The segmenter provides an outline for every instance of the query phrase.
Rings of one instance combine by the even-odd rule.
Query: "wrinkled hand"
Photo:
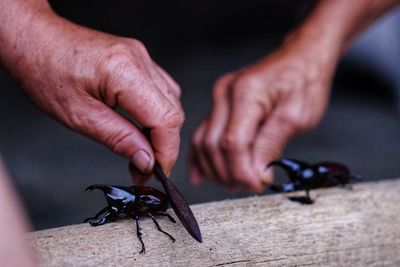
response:
[[[288,141],[296,135],[310,129],[319,122],[326,108],[329,96],[331,79],[338,55],[325,53],[328,49],[324,48],[320,51],[311,45],[305,44],[292,40],[284,44],[282,48],[259,62],[236,72],[225,75],[216,82],[213,92],[213,107],[210,115],[202,122],[193,135],[193,149],[191,157],[191,177],[192,183],[196,184],[206,177],[231,189],[238,187],[253,191],[262,191],[266,185],[272,184],[273,176],[271,171],[266,169],[266,165],[271,161],[279,157]]]
[[[152,170],[155,159],[159,161],[164,171],[169,173],[177,158],[180,141],[179,132],[185,118],[179,101],[180,89],[170,76],[151,59],[144,46],[137,40],[118,37],[77,26],[53,14],[44,13],[39,14],[31,21],[23,35],[16,43],[17,61],[5,60],[12,74],[19,79],[26,93],[40,109],[72,129],[85,135],[105,145],[115,152],[127,158],[135,166],[134,175],[141,183],[145,177],[140,173],[148,173]],[[127,118],[114,110],[118,107],[122,108],[141,126],[150,129],[151,143],[147,140],[138,127]]]

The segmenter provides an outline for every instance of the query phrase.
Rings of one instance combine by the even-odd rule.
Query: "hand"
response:
[[[193,152],[191,158],[191,179],[194,184],[199,183],[204,176],[231,189],[240,187],[253,191],[262,191],[266,185],[272,184],[273,178],[272,172],[265,169],[268,163],[280,156],[288,141],[296,135],[310,129],[319,122],[326,108],[329,96],[331,80],[338,56],[337,50],[324,47],[317,49],[317,45],[293,38],[284,44],[282,48],[259,62],[236,72],[226,74],[216,82],[213,92],[213,107],[210,115],[202,122],[193,135]]]
[[[180,141],[179,135],[184,116],[179,99],[180,89],[173,79],[151,59],[144,46],[137,40],[117,37],[75,25],[57,16],[51,12],[38,12],[16,42],[14,56],[6,55],[5,65],[20,82],[26,93],[40,109],[72,129],[85,135],[105,145],[115,152],[127,158],[135,167],[133,177],[141,183],[147,176],[142,174],[152,170],[156,158],[165,172],[169,173],[175,162],[178,154]],[[151,143],[147,140],[140,130],[131,120],[115,111],[117,107],[123,108],[140,126],[150,129]]]

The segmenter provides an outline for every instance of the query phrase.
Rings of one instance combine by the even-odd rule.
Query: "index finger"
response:
[[[256,173],[253,169],[251,148],[260,124],[262,122],[269,111],[268,109],[261,105],[258,99],[258,95],[250,92],[242,93],[244,90],[250,88],[238,88],[233,93],[231,97],[231,111],[229,121],[223,138],[222,145],[226,152],[225,157],[231,177],[252,190],[259,191],[261,188]]]
[[[166,174],[169,174],[177,158],[180,144],[180,132],[184,119],[184,115],[181,106],[172,103],[149,78],[141,77],[134,77],[117,85],[121,87],[120,92],[117,96],[117,103],[132,116],[142,127],[150,129],[150,139],[154,152],[155,157]]]

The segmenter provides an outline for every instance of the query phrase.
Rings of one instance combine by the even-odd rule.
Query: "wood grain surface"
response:
[[[159,218],[160,226],[177,239],[173,244],[168,237],[157,231],[152,221],[148,218],[142,219],[143,237],[146,247],[146,254],[139,254],[140,245],[135,233],[135,221],[126,219],[98,227],[92,227],[88,224],[73,225],[65,227],[40,231],[31,233],[29,237],[43,266],[274,266],[400,266],[400,179],[356,184],[352,190],[341,188],[322,189],[310,192],[315,201],[314,205],[302,205],[288,200],[287,195],[281,194],[201,204],[191,206],[198,220],[203,236],[203,243],[197,243],[184,229],[180,223],[173,224],[165,218]]]

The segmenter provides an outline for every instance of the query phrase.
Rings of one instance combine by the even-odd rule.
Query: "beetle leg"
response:
[[[155,214],[168,217],[171,222],[176,223],[176,221],[171,215],[166,212],[161,211],[157,211],[153,213]]]
[[[310,192],[309,194],[310,190],[308,189],[306,189],[305,193],[306,191],[306,197],[311,200],[310,196]]]
[[[94,220],[89,222],[92,226],[99,226],[116,220],[118,216],[118,214],[115,210],[111,209],[107,209],[107,210],[101,218],[99,219]]]
[[[104,208],[97,213],[94,217],[90,217],[85,219],[84,222],[85,223],[89,221],[98,219],[99,216],[108,210],[109,207],[108,206]]]
[[[290,201],[297,202],[303,205],[309,205],[314,203],[314,202],[311,198],[309,194],[309,189],[306,189],[306,195],[304,196],[292,196],[288,197]]]
[[[301,202],[303,204],[312,204],[315,202],[311,199],[310,194],[309,192],[311,191],[308,189],[306,189],[306,195]]]
[[[153,215],[150,213],[148,213],[148,216],[152,219],[158,230],[159,231],[163,233],[169,237],[171,237],[169,238],[173,241],[171,242],[175,242],[175,238],[166,232],[162,230],[160,226]]]
[[[141,255],[143,253],[145,253],[145,246],[141,237],[142,236],[140,224],[140,219],[138,215],[135,215],[134,218],[135,218],[136,226],[136,230],[137,236],[141,243],[142,247],[141,252],[140,250]]]

